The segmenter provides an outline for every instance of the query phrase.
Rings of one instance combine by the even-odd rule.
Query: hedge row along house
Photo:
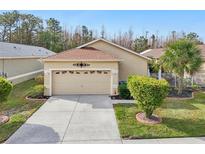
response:
[[[205,87],[205,45],[198,45],[198,47],[201,51],[201,55],[203,60],[203,63],[201,67],[197,73],[195,73],[193,77],[191,77],[187,74],[186,73],[184,77],[189,80],[190,80],[191,83],[195,83],[203,87]],[[176,80],[177,82],[176,77],[175,75],[170,73],[166,73],[163,69],[159,69],[159,70],[157,73],[155,70],[154,72],[150,66],[148,70],[150,76],[153,76],[159,79],[163,78],[167,78],[170,82],[172,85],[176,85]],[[165,49],[163,48],[160,48],[156,49],[149,49],[141,53],[140,54],[144,56],[149,57],[151,59],[157,60],[158,59],[165,53]],[[175,79],[174,79],[171,81],[171,78],[175,78]]]
[[[55,53],[51,51],[41,47],[27,45],[11,43],[0,42],[0,76],[6,77],[9,80],[14,84],[33,78],[37,75],[41,73],[43,73],[43,64],[41,60],[41,59],[55,54]]]

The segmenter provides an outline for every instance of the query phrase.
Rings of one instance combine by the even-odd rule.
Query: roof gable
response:
[[[136,52],[121,46],[107,40],[100,38],[101,39],[97,39],[82,45],[76,48],[82,48],[95,43],[99,41],[102,41],[106,43],[121,49],[128,52],[133,54],[141,58],[148,60],[149,60],[151,59],[147,57],[139,54],[140,53],[136,53]]]

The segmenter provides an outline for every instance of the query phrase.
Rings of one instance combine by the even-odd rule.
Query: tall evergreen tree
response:
[[[141,36],[137,38],[136,38],[134,42],[134,50],[139,53],[149,48],[148,43],[148,39],[144,37],[146,36]]]

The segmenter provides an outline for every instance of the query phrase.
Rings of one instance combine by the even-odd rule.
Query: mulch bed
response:
[[[123,98],[118,95],[113,95],[109,97],[113,100],[135,100],[131,97],[127,99]]]
[[[175,89],[171,89],[167,97],[182,98],[192,98],[193,96],[193,90],[189,89],[187,89],[183,90],[181,95],[179,95],[177,90]]]
[[[35,100],[33,101],[38,100],[45,100],[49,99],[49,96],[39,96],[35,97],[27,96],[26,99],[31,100]]]
[[[9,121],[9,117],[4,115],[0,115],[0,125]]]
[[[136,116],[137,121],[138,121],[142,123],[152,125],[161,123],[162,119],[159,117],[155,115],[153,115],[149,118],[146,118],[145,113],[141,112],[137,113]]]

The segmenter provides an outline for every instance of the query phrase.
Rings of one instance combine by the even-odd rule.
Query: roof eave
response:
[[[57,61],[64,62],[70,62],[68,61],[72,62],[77,61],[81,61],[96,62],[115,62],[124,61],[121,59],[42,59],[43,61],[48,62],[59,62]]]

